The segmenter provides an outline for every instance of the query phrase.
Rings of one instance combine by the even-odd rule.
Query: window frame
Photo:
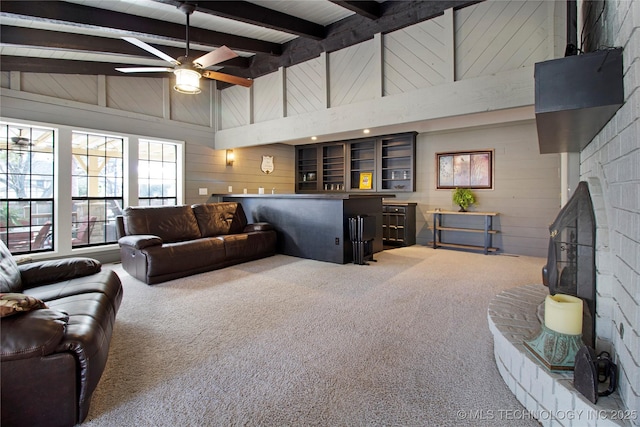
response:
[[[72,151],[71,144],[73,132],[115,136],[124,138],[123,159],[123,203],[122,207],[138,205],[138,177],[137,170],[138,140],[150,140],[175,144],[177,149],[176,194],[177,205],[184,204],[185,184],[185,170],[184,166],[185,150],[185,141],[161,138],[150,135],[138,135],[125,132],[113,132],[107,130],[18,119],[0,116],[0,123],[13,124],[53,129],[55,131],[54,148],[54,191],[53,224],[51,238],[54,242],[52,250],[44,252],[26,252],[20,253],[34,260],[68,256],[94,256],[91,254],[108,253],[118,249],[117,242],[99,244],[74,248],[71,243],[73,227],[72,220],[72,181],[71,177],[72,163]]]

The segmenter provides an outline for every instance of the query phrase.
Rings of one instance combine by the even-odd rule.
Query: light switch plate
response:
[[[208,189],[206,188],[199,188],[199,195],[207,195],[208,193]]]

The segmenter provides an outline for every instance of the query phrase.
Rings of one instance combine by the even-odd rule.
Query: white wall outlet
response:
[[[206,188],[199,188],[199,195],[208,195],[208,189]]]
[[[228,192],[231,193],[233,192],[233,188],[232,186],[228,186]]]

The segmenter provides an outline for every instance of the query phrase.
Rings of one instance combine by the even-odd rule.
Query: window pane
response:
[[[177,202],[177,144],[154,141],[141,140],[139,146],[138,176],[139,200],[139,205],[175,205]]]
[[[72,216],[74,225],[74,231],[71,245],[75,247],[108,243],[117,241],[117,236],[115,230],[115,216],[122,213],[122,205],[124,166],[123,160],[124,138],[75,132],[74,135],[84,135],[84,137],[74,137],[78,148],[78,153],[84,151],[89,154],[85,157],[75,156],[74,169],[83,169],[86,176],[83,183],[80,179],[80,174],[74,178],[74,203]]]
[[[176,192],[175,181],[172,181],[167,180],[163,181],[163,196],[166,197],[176,197]]]
[[[149,176],[151,177],[158,178],[162,178],[163,163],[160,161],[150,161],[149,164]]]
[[[175,180],[176,178],[176,164],[166,163],[165,164],[162,171],[162,178],[167,179]]]
[[[163,159],[163,144],[161,143],[149,143],[149,159],[155,161],[160,161],[160,163]]]
[[[164,144],[163,153],[163,160],[164,162],[175,163],[177,162],[177,147],[174,145]]]
[[[0,205],[0,236],[12,253],[19,254],[52,249],[51,231],[53,227],[54,195],[54,179],[55,163],[54,152],[55,130],[27,125],[0,123],[0,195],[4,200]]]

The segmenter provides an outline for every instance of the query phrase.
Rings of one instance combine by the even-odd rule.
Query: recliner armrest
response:
[[[27,289],[39,286],[90,275],[101,271],[101,263],[95,259],[83,257],[65,258],[64,259],[41,261],[18,265],[22,281],[23,289]]]
[[[50,309],[39,309],[29,312],[17,314],[2,318],[0,331],[1,339],[0,361],[4,362],[12,360],[46,356],[56,351],[64,335],[69,318],[66,313]]]
[[[274,230],[273,225],[267,222],[256,222],[258,223],[247,224],[244,229],[243,232],[247,233],[248,232]]]
[[[119,238],[118,242],[120,246],[130,246],[136,249],[143,249],[147,247],[159,245],[163,245],[163,241],[160,237],[153,235],[130,235]]]

